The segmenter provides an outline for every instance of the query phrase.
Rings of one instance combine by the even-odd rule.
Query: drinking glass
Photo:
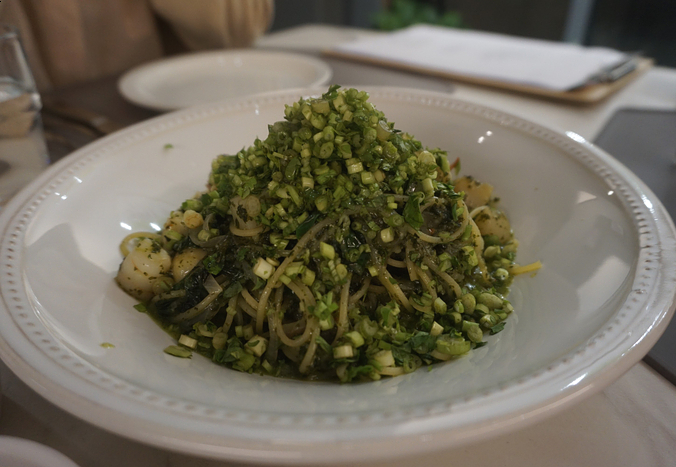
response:
[[[19,190],[38,175],[49,162],[40,115],[41,101],[21,43],[18,31],[12,26],[0,24],[0,208]]]

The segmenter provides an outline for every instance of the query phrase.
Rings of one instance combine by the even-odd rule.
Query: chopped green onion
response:
[[[475,316],[482,316],[487,314],[490,312],[489,308],[485,305],[479,303],[475,306],[474,313]]]
[[[475,343],[481,342],[483,337],[483,333],[478,323],[469,322],[465,320],[462,325],[462,330],[467,333],[468,338]]]
[[[493,327],[493,326],[497,324],[497,319],[496,317],[489,314],[485,314],[487,315],[482,316],[480,320],[479,319],[479,324],[485,328],[489,329]]]
[[[251,337],[245,345],[245,349],[258,357],[262,356],[265,352],[267,348],[268,342],[266,338],[256,335]]]
[[[497,279],[501,281],[505,281],[509,277],[509,273],[506,269],[502,268],[498,268],[493,274]]]
[[[486,306],[491,310],[502,307],[503,303],[502,299],[492,294],[484,292],[480,294],[477,301],[481,304]]]
[[[187,335],[184,334],[179,337],[178,344],[182,345],[191,349],[195,349],[197,345],[197,340]]]
[[[452,312],[450,315],[454,325],[458,325],[463,321],[462,314],[457,312]]]
[[[166,347],[163,352],[176,357],[183,358],[191,358],[192,354],[191,350],[184,347],[180,347],[175,345],[173,345]]]
[[[435,312],[439,314],[445,314],[447,311],[447,304],[439,297],[438,297],[434,300],[433,304]]]
[[[497,324],[490,328],[490,334],[496,334],[500,332],[504,329],[505,323],[503,322],[501,322]]]
[[[486,247],[484,251],[484,257],[487,258],[491,258],[497,255],[500,251],[500,247],[496,245],[493,245]]]
[[[323,116],[319,115],[311,115],[309,119],[312,126],[319,130],[323,130],[323,129],[326,125],[326,121]]]
[[[312,111],[315,112],[323,114],[329,114],[330,110],[329,102],[324,100],[319,100],[312,103]]]
[[[254,333],[253,326],[251,325],[247,325],[242,328],[242,337],[247,340],[251,339],[253,337]]]
[[[350,358],[354,356],[354,348],[350,345],[342,345],[344,346],[335,347],[333,350],[333,355],[334,359],[341,359]]]
[[[304,284],[308,286],[312,286],[315,280],[316,275],[314,271],[310,269],[307,269],[303,272],[301,280]]]
[[[341,264],[337,264],[339,265],[336,265],[336,272],[339,278],[342,280],[346,278],[348,274],[348,271],[345,265]]]
[[[334,146],[333,142],[326,142],[321,146],[319,154],[319,157],[325,159],[329,157],[330,157],[333,152],[334,148]]]
[[[212,339],[212,345],[216,350],[222,349],[225,347],[228,339],[228,335],[226,333],[222,332],[218,332],[216,333],[215,333]]]
[[[335,322],[332,315],[330,313],[326,319],[321,319],[319,322],[320,330],[325,331],[333,328],[335,324]]]
[[[364,170],[362,162],[359,159],[353,158],[346,160],[346,166],[348,174],[353,174],[361,172]]]
[[[368,185],[372,184],[376,182],[376,180],[373,173],[365,171],[361,171],[361,181],[364,185]]]
[[[428,196],[433,194],[435,190],[434,184],[432,180],[433,179],[427,178],[423,180],[422,185],[423,190]]]
[[[391,350],[382,350],[373,355],[373,359],[378,363],[384,367],[395,366],[395,361]]]
[[[317,209],[322,212],[326,211],[328,207],[328,198],[325,196],[321,196],[315,199],[315,204]]]
[[[388,243],[393,241],[395,237],[393,229],[389,227],[380,231],[381,240],[385,243]]]
[[[326,243],[322,242],[320,242],[320,254],[324,257],[331,260],[335,258],[335,249],[330,245]]]
[[[253,268],[254,274],[259,277],[266,280],[270,278],[274,272],[275,268],[268,262],[262,258],[258,258],[257,262]]]
[[[474,310],[476,305],[476,298],[472,295],[468,293],[463,295],[460,299],[464,309],[461,313],[467,313],[471,314]]]
[[[467,225],[461,237],[462,242],[463,241],[467,241],[470,237],[472,232],[472,227],[471,225]]]
[[[478,264],[478,260],[474,247],[470,246],[466,246],[462,248],[462,250],[466,256],[468,265],[472,267],[479,265]]]
[[[284,274],[282,274],[279,279],[280,279],[280,281],[286,285],[290,284],[292,280],[290,277]]]
[[[349,340],[354,348],[358,348],[362,346],[365,342],[363,337],[359,332],[355,331],[352,331],[345,334],[345,338]]]
[[[439,339],[436,342],[435,350],[442,353],[453,356],[462,355],[468,352],[471,348],[471,342],[466,340],[462,338],[453,338],[449,340],[445,340]]]
[[[252,354],[248,353],[242,353],[242,354],[239,360],[233,364],[233,368],[242,371],[247,371],[254,365],[256,361],[256,357]]]
[[[182,203],[182,208],[184,211],[191,210],[198,212],[202,211],[203,207],[203,202],[202,204],[201,200],[195,199],[188,199]]]

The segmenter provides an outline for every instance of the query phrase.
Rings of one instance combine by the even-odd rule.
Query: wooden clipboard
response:
[[[653,66],[654,60],[641,57],[637,59],[637,65],[635,69],[615,81],[604,83],[595,83],[570,91],[554,91],[542,88],[517,84],[496,80],[486,79],[416,66],[398,62],[328,49],[322,52],[325,56],[361,62],[368,64],[398,69],[416,73],[425,74],[462,82],[505,90],[559,101],[563,101],[576,104],[587,105],[599,102],[621,89]]]

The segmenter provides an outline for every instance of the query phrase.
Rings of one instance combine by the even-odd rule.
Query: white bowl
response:
[[[161,111],[173,110],[200,104],[209,103],[224,99],[292,88],[319,86],[328,83],[333,71],[324,61],[310,56],[285,52],[242,49],[193,53],[162,59],[138,66],[124,74],[118,81],[118,89],[126,99],[138,105]]]
[[[5,467],[78,467],[74,462],[59,452],[45,445],[29,440],[15,437],[5,436],[0,436],[0,466]]]
[[[215,366],[204,358],[176,359],[161,352],[172,340],[145,315],[133,310],[134,301],[112,282],[120,260],[117,243],[131,230],[146,230],[162,223],[168,212],[204,185],[214,155],[236,152],[258,136],[265,137],[268,124],[283,118],[283,104],[322,90],[287,91],[196,107],[153,119],[103,139],[66,157],[18,195],[0,216],[1,254],[0,356],[19,377],[50,401],[86,420],[121,435],[174,450],[223,459],[291,463],[367,460],[427,452],[497,435],[554,414],[609,384],[639,360],[659,337],[674,311],[676,278],[676,231],[659,200],[621,164],[575,134],[561,134],[504,113],[435,93],[402,89],[372,88],[371,99],[398,127],[415,135],[427,145],[443,147],[462,160],[463,171],[493,184],[521,244],[517,259],[523,264],[540,259],[544,267],[533,277],[517,277],[510,297],[516,310],[501,333],[488,338],[489,344],[457,360],[392,379],[353,385],[313,383],[244,374]]]

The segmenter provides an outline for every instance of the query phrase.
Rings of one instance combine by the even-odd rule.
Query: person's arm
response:
[[[274,13],[274,0],[201,0],[197,2],[187,2],[183,0],[150,0],[154,11],[171,25],[177,35],[185,44],[189,48],[194,50],[207,49],[243,47],[250,45],[256,38],[264,33],[271,25]]]

